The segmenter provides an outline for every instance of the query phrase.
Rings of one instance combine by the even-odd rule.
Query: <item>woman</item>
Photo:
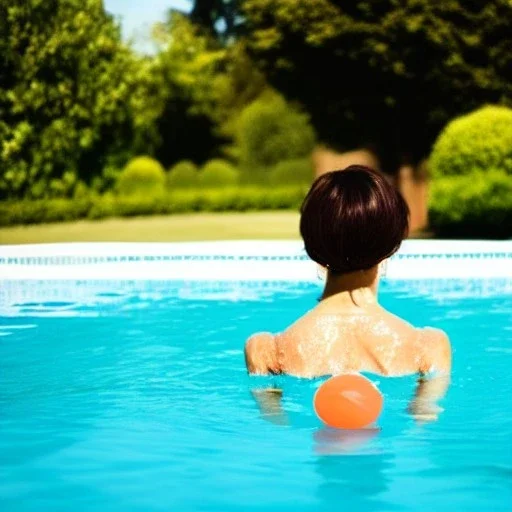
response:
[[[246,343],[245,354],[248,371],[254,374],[288,374],[305,377],[312,377],[352,372],[369,372],[386,376],[398,376],[416,373],[423,375],[435,373],[448,376],[451,368],[451,350],[447,335],[440,330],[430,328],[418,329],[379,306],[377,295],[380,264],[396,252],[408,232],[408,207],[398,191],[386,181],[382,174],[363,166],[351,166],[344,170],[331,172],[321,176],[314,182],[302,205],[301,211],[300,230],[308,255],[326,271],[326,282],[319,304],[280,334],[261,333],[253,335]],[[432,399],[443,393],[447,384],[445,380],[430,387],[422,380],[418,392],[420,396],[427,395]]]

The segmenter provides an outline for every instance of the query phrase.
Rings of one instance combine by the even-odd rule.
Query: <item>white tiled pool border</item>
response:
[[[241,241],[182,243],[79,243],[0,246],[0,280],[33,279],[47,279],[70,280],[84,279],[120,280],[124,279],[137,280],[242,281],[278,280],[283,281],[317,281],[317,266],[308,258],[301,241]],[[387,279],[419,279],[512,278],[512,241],[461,241],[409,240],[404,242],[399,252],[388,261]]]

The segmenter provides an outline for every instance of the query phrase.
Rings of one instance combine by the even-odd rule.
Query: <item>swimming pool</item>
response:
[[[313,305],[321,289],[315,270],[297,243],[258,243],[149,245],[101,244],[0,248],[0,504],[7,511],[229,511],[233,510],[354,511],[456,511],[512,510],[512,418],[510,413],[512,345],[512,244],[408,242],[388,266],[388,276],[381,285],[381,303],[417,325],[435,324],[449,332],[454,348],[453,380],[438,422],[419,424],[405,412],[414,388],[414,378],[387,379],[371,377],[385,395],[385,409],[379,421],[380,430],[350,433],[325,429],[312,412],[312,395],[322,380],[247,377],[243,361],[243,344],[248,334],[261,329],[277,331]],[[266,413],[262,413],[260,389],[270,384],[283,389],[282,411],[267,403]]]

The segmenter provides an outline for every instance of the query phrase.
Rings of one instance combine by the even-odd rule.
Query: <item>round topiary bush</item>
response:
[[[314,173],[312,164],[310,160],[306,158],[302,159],[286,160],[278,163],[271,171],[269,178],[270,183],[274,185],[308,184],[309,184],[313,181]]]
[[[167,177],[167,185],[169,189],[184,188],[193,188],[198,186],[198,180],[199,176],[196,164],[189,160],[182,160],[174,165],[169,171]]]
[[[242,167],[250,170],[269,169],[284,160],[303,158],[310,154],[315,144],[315,134],[309,122],[308,116],[292,107],[280,96],[274,93],[264,95],[245,108],[238,121],[235,140]]]
[[[166,176],[164,169],[158,161],[150,157],[145,156],[141,156],[130,160],[119,176],[117,183],[117,191],[122,195],[132,195],[136,194],[153,195],[164,193],[165,190]]]
[[[201,186],[205,188],[212,188],[232,186],[237,185],[239,181],[239,172],[230,162],[220,159],[214,159],[207,162],[204,166],[199,175],[199,181]]]
[[[433,177],[471,174],[475,172],[487,172],[493,170],[500,170],[512,175],[512,109],[501,106],[486,106],[469,114],[456,118],[447,125],[441,133],[435,143],[429,161],[430,170]]]

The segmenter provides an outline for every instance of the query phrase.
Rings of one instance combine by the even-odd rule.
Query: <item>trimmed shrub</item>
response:
[[[308,186],[280,186],[272,188],[255,187],[235,187],[201,190],[176,190],[160,196],[151,196],[134,194],[127,196],[114,196],[110,194],[99,196],[92,194],[87,198],[71,200],[62,199],[8,202],[0,202],[0,225],[30,224],[77,220],[82,218],[97,219],[118,216],[134,216],[181,213],[204,211],[234,211],[298,209],[307,191]]]
[[[167,175],[167,187],[172,190],[178,188],[193,188],[198,186],[199,177],[197,165],[189,160],[182,160],[174,165],[169,171]]]
[[[239,182],[239,173],[235,167],[230,162],[220,159],[214,159],[207,162],[204,166],[199,175],[199,183],[204,188],[208,188],[227,187],[235,185]]]
[[[242,167],[252,170],[268,170],[281,161],[302,158],[310,155],[315,143],[315,136],[307,115],[292,107],[279,95],[273,93],[263,95],[244,109],[238,122],[235,139]]]
[[[114,217],[118,215],[116,208],[116,199],[113,195],[109,194],[105,194],[104,196],[98,196],[91,206],[87,214],[87,219],[101,219],[110,217]]]
[[[116,188],[120,195],[162,195],[165,191],[166,174],[160,163],[151,157],[141,156],[133,159],[128,163],[119,176],[116,186]]]
[[[297,159],[295,160],[287,160],[279,163],[274,167],[270,173],[269,178],[270,183],[276,185],[305,184],[305,185],[309,184],[313,181],[314,173],[312,164],[309,159]]]
[[[429,162],[430,171],[433,177],[460,175],[468,175],[474,172],[486,172],[494,170],[500,170],[512,175],[512,109],[501,106],[487,106],[468,114],[455,119],[448,124],[441,133],[434,145]]]
[[[272,189],[257,187],[231,188],[219,190],[209,190],[205,191],[199,195],[201,211],[250,211],[267,210],[298,209],[308,189],[295,186],[293,187],[279,187]]]
[[[487,172],[475,172],[469,176],[451,176],[434,180],[432,184],[429,205],[429,211],[430,225],[437,236],[444,238],[512,238],[512,178],[503,171],[489,171]]]
[[[35,224],[57,222],[69,221],[87,217],[89,211],[91,207],[91,203],[89,199],[72,200],[68,199],[53,199],[49,200],[25,200],[13,202],[9,201],[0,204],[0,226],[4,226],[22,224]]]

